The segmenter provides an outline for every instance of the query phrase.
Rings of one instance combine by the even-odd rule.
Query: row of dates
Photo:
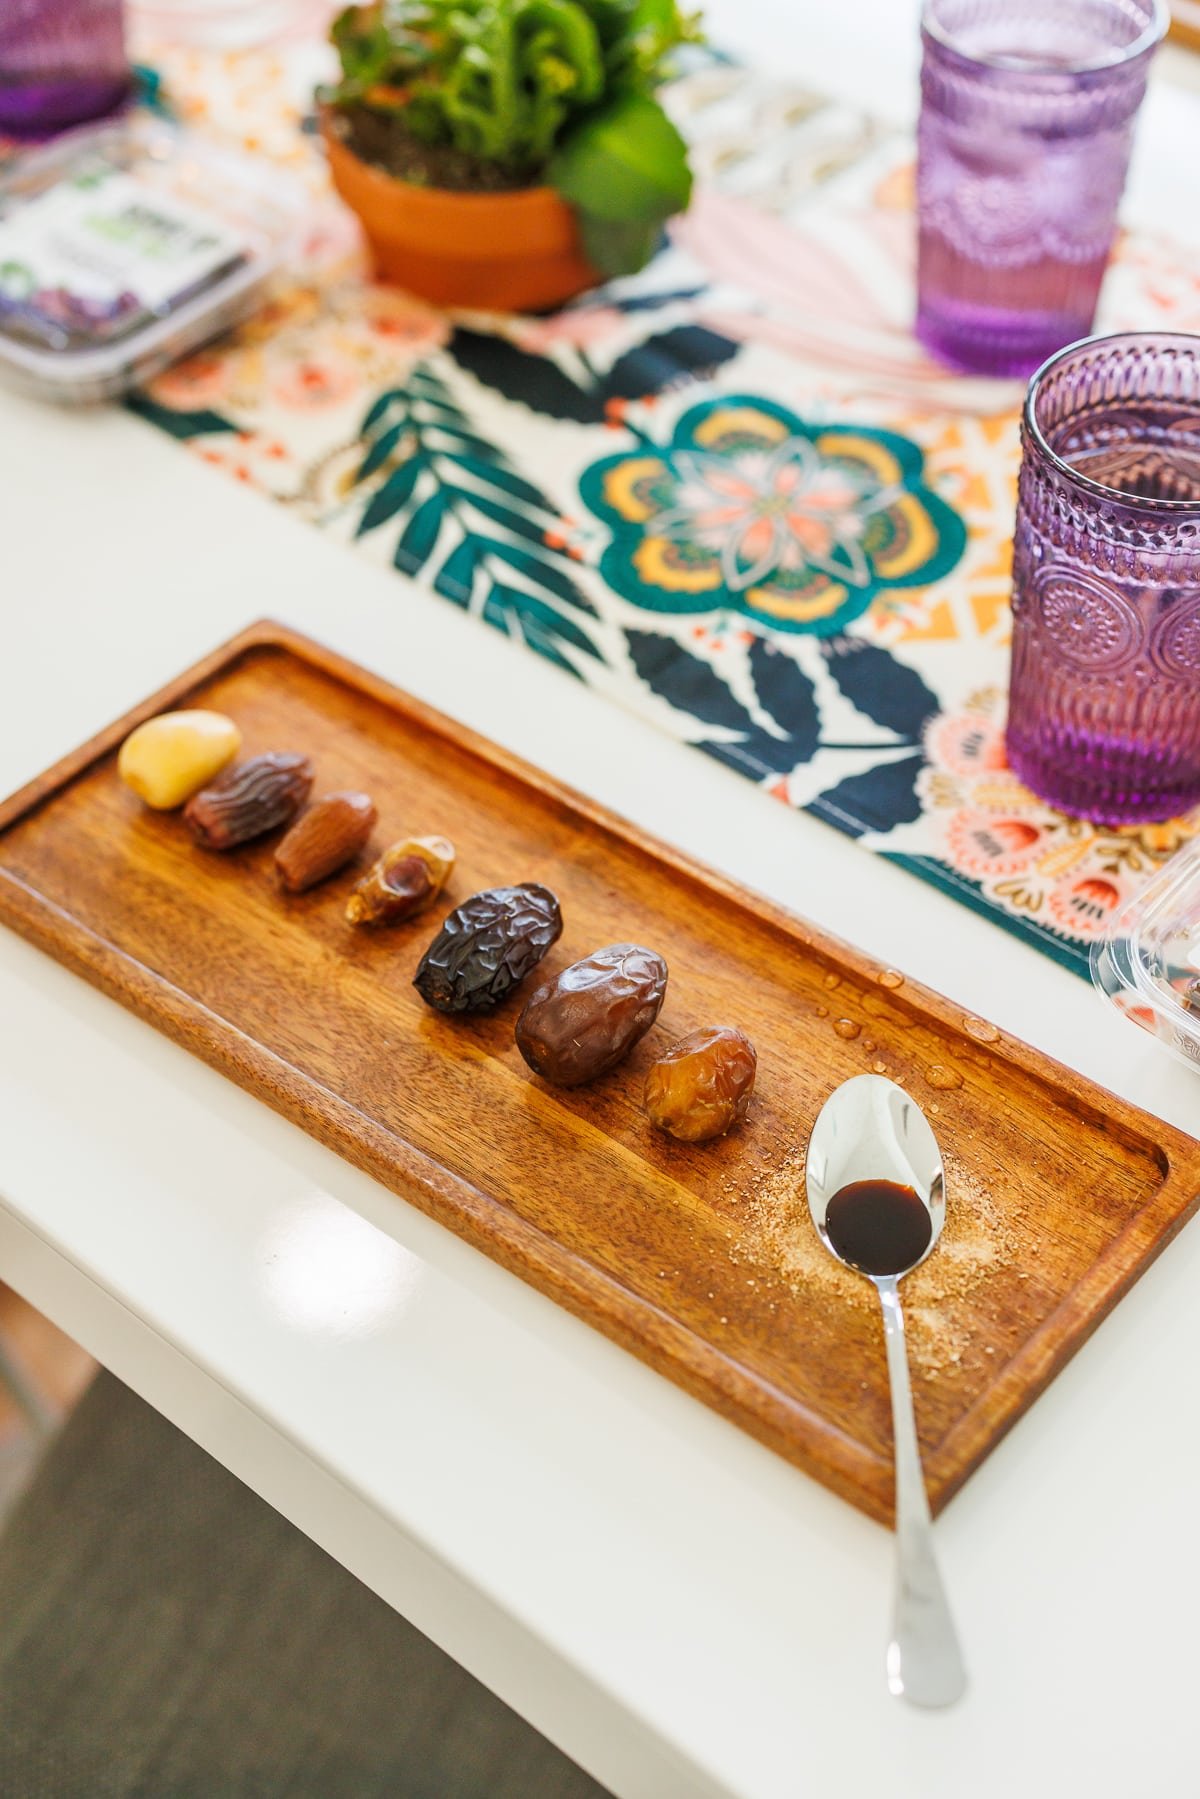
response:
[[[596,1079],[618,1066],[655,1023],[665,996],[669,973],[662,955],[636,943],[618,943],[599,949],[538,987],[523,1006],[515,1030],[516,1043],[528,1066],[552,1084],[571,1088]],[[528,884],[479,892],[452,911],[421,959],[413,982],[427,1003],[445,1013],[493,1008],[533,970],[563,930],[558,899],[544,886]],[[724,1134],[745,1115],[756,1078],[756,1054],[747,1036],[731,1026],[717,1025],[696,1030],[674,1043],[649,1069],[644,1090],[644,1107],[653,1124],[682,1140],[698,1143]]]
[[[324,881],[362,855],[376,820],[376,807],[364,792],[337,792],[308,805],[315,773],[308,757],[277,751],[235,762],[242,741],[236,725],[219,713],[192,711],[159,715],[137,728],[123,744],[117,764],[122,779],[156,810],[183,806],[184,823],[199,846],[227,851],[286,826],[275,852],[276,872],[285,891],[300,893]],[[550,1083],[570,1088],[596,1079],[622,1062],[656,1022],[665,996],[669,973],[662,955],[636,943],[617,943],[597,950],[536,988],[519,1014],[515,1043],[529,1066]],[[500,1004],[534,969],[563,932],[560,903],[546,887],[529,884],[477,892],[452,910],[421,958],[413,984],[428,1005],[447,1015],[488,1010]],[[693,1031],[673,1044],[647,1071],[643,1104],[652,1123],[681,1141],[702,1142],[722,1135],[745,1116],[756,1077],[756,1051],[744,1033],[726,1024]],[[413,917],[440,893],[454,866],[455,848],[443,837],[407,838],[385,850],[349,896],[345,916],[354,925],[375,926]]]

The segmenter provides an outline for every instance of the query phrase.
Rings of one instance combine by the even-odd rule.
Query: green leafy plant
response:
[[[649,260],[665,220],[688,206],[692,182],[684,142],[654,96],[674,48],[700,39],[698,18],[681,11],[677,0],[376,0],[347,9],[335,20],[331,35],[340,57],[343,79],[329,97],[336,107],[392,118],[415,143],[487,166],[512,186],[549,181],[577,212],[588,258],[606,276],[632,272]]]

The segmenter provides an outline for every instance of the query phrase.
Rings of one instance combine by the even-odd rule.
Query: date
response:
[[[755,1085],[756,1049],[743,1032],[731,1026],[710,1026],[697,1029],[675,1042],[648,1070],[643,1105],[653,1125],[679,1140],[697,1144],[723,1135],[744,1118]]]
[[[227,716],[200,708],[161,714],[144,722],[125,739],[118,756],[118,775],[148,806],[158,811],[179,807],[230,763],[241,746],[241,732]]]
[[[220,851],[230,850],[289,822],[307,800],[314,780],[311,760],[300,754],[270,751],[231,766],[217,781],[195,793],[184,809],[183,818],[195,841],[203,847]]]
[[[516,1045],[533,1071],[552,1083],[569,1088],[592,1080],[615,1067],[654,1024],[662,1005],[668,978],[667,964],[658,953],[637,944],[621,943],[597,950],[540,987],[527,1002],[516,1025]]]
[[[428,836],[405,839],[390,846],[355,887],[347,903],[346,918],[351,924],[371,926],[394,923],[411,917],[430,903],[442,889],[453,868],[456,857],[454,846],[444,837]]]
[[[377,817],[375,805],[366,793],[347,791],[327,795],[317,802],[294,823],[276,849],[275,864],[282,886],[290,893],[301,893],[327,879],[360,854],[366,844]]]
[[[559,901],[548,889],[535,883],[478,892],[450,913],[420,960],[413,984],[428,1005],[446,1014],[493,1009],[532,970],[563,931]]]

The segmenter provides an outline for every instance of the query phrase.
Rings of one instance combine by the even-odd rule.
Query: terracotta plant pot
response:
[[[379,276],[437,304],[507,311],[539,310],[555,306],[597,283],[601,279],[582,254],[574,213],[553,189],[545,186],[482,194],[421,187],[396,178],[357,157],[338,136],[326,109],[320,121],[333,183],[340,196],[358,216],[370,245]]]

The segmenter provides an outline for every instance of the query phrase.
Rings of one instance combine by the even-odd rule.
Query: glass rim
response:
[[[1049,75],[1080,75],[1122,68],[1152,50],[1166,35],[1171,21],[1167,0],[1149,0],[1150,20],[1136,39],[1116,55],[1099,60],[1083,60],[1068,64],[1042,65],[1013,62],[1005,57],[968,52],[956,40],[955,35],[935,20],[934,14],[940,0],[923,0],[920,30],[937,44],[966,63],[998,73],[1022,77]]]
[[[1036,417],[1036,404],[1043,381],[1062,364],[1090,346],[1135,344],[1139,342],[1152,342],[1161,346],[1184,348],[1200,364],[1200,335],[1149,331],[1092,334],[1065,346],[1046,359],[1031,377],[1022,410],[1023,425],[1039,455],[1072,484],[1086,494],[1155,516],[1178,516],[1200,513],[1200,500],[1164,500],[1134,494],[1102,482],[1079,471],[1056,452],[1047,440]]]

